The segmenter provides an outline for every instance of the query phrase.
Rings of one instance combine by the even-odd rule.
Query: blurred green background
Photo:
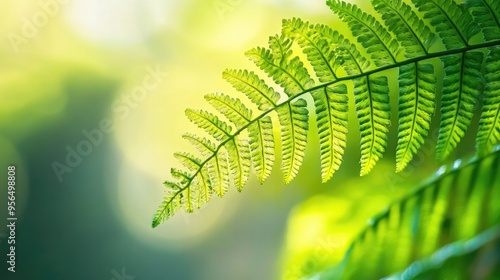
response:
[[[342,168],[329,183],[321,185],[318,146],[313,120],[305,162],[297,178],[287,187],[282,182],[278,161],[271,177],[262,187],[253,176],[241,195],[233,188],[224,199],[215,199],[201,210],[191,215],[180,213],[153,231],[150,226],[152,216],[163,196],[163,182],[170,168],[177,164],[171,154],[189,147],[181,138],[182,132],[195,131],[183,114],[186,108],[208,108],[203,99],[204,94],[217,91],[233,94],[234,90],[221,79],[224,68],[255,68],[242,54],[256,45],[266,45],[268,36],[280,33],[281,18],[300,17],[305,20],[330,24],[339,29],[346,28],[337,21],[322,0],[250,0],[142,0],[60,0],[21,1],[3,0],[0,5],[0,32],[3,36],[0,46],[0,124],[1,183],[6,181],[7,165],[17,166],[17,271],[14,275],[6,271],[6,227],[0,227],[0,279],[133,279],[218,279],[296,279],[314,265],[330,264],[340,259],[348,242],[377,211],[435,169],[432,141],[404,173],[394,174],[394,153],[396,130],[391,130],[391,140],[386,157],[369,176],[359,179],[359,139],[354,112],[351,112],[348,147]],[[0,199],[0,224],[6,222],[6,185],[2,185]],[[393,128],[398,118],[393,113]],[[391,96],[397,96],[395,84]]]

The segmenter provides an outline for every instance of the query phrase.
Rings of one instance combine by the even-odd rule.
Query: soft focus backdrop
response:
[[[91,279],[256,280],[300,277],[312,256],[315,265],[339,260],[347,243],[369,218],[419,179],[421,174],[429,174],[436,166],[430,152],[433,141],[406,172],[394,175],[394,139],[390,144],[386,157],[369,176],[359,179],[359,139],[355,120],[350,123],[349,145],[342,168],[328,184],[321,184],[317,139],[311,135],[305,161],[297,179],[286,187],[282,181],[278,161],[271,178],[262,186],[254,176],[241,194],[233,188],[224,199],[213,199],[210,204],[191,215],[180,213],[153,231],[150,226],[152,216],[163,196],[163,182],[175,161],[172,154],[189,146],[180,138],[183,132],[196,130],[183,115],[186,108],[208,108],[203,99],[203,94],[219,91],[231,94],[234,90],[220,78],[224,68],[255,68],[242,54],[256,45],[266,45],[268,36],[279,33],[282,18],[300,17],[309,21],[326,23],[342,28],[322,0],[209,0],[49,0],[25,1],[3,0],[0,5],[0,179],[4,183],[8,164],[17,166],[17,273],[7,274],[5,262],[7,228],[0,226],[0,279],[86,280]],[[0,190],[0,225],[6,221],[6,189],[2,183]]]

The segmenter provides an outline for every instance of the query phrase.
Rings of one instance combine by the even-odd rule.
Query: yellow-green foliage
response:
[[[199,156],[182,153],[177,154],[185,169],[171,169],[172,180],[166,182],[167,193],[153,220],[154,227],[182,208],[190,212],[209,201],[214,192],[221,197],[232,183],[239,189],[243,188],[252,168],[262,183],[269,175],[275,160],[275,143],[272,118],[277,118],[281,133],[281,169],[286,184],[294,179],[303,161],[309,127],[310,107],[315,108],[320,144],[322,180],[327,182],[340,167],[346,142],[349,93],[353,93],[361,139],[361,175],[368,174],[385,153],[391,123],[389,85],[390,81],[399,82],[398,125],[392,126],[399,132],[396,153],[396,170],[402,171],[420,148],[428,134],[435,108],[440,108],[441,116],[436,154],[439,160],[443,160],[455,149],[473,120],[475,105],[483,103],[477,140],[477,154],[487,154],[500,138],[500,88],[498,84],[500,65],[500,3],[495,0],[470,0],[460,4],[450,0],[372,0],[372,4],[378,16],[368,14],[354,5],[335,0],[328,0],[327,4],[349,27],[357,42],[351,42],[339,32],[323,24],[311,24],[298,19],[284,20],[282,34],[270,37],[268,48],[258,47],[245,53],[280,89],[274,89],[255,73],[245,70],[226,70],[223,76],[235,89],[244,95],[245,99],[221,94],[210,94],[205,97],[219,114],[191,109],[185,111],[190,120],[206,131],[210,139],[192,135],[185,136],[200,152]],[[443,80],[436,78],[435,60],[441,60],[445,75]],[[399,77],[387,76],[390,69],[399,69]],[[258,111],[253,113],[248,104],[253,102]],[[437,92],[436,84],[443,84],[442,91]],[[315,104],[307,104],[311,96]]]

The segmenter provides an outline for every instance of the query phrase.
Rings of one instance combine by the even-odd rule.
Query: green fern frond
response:
[[[310,279],[379,279],[405,269],[416,261],[430,257],[436,251],[446,245],[458,241],[471,239],[492,228],[500,226],[500,219],[498,215],[500,207],[496,200],[500,195],[500,149],[484,157],[472,160],[468,163],[462,164],[459,160],[447,171],[443,171],[443,167],[434,179],[426,183],[398,201],[393,203],[385,210],[370,220],[367,226],[352,242],[346,253],[343,261],[337,266],[328,271],[315,275]]]
[[[296,176],[303,161],[309,127],[309,109],[315,110],[319,137],[322,180],[327,182],[340,167],[346,143],[349,92],[353,93],[355,106],[361,137],[361,176],[370,172],[386,150],[391,122],[390,116],[389,83],[399,82],[398,131],[398,144],[396,150],[396,170],[403,170],[423,144],[429,130],[435,108],[441,109],[436,157],[443,161],[454,150],[472,123],[476,106],[482,106],[478,99],[484,97],[479,131],[477,137],[477,154],[486,154],[500,141],[498,73],[500,57],[500,3],[493,0],[467,0],[461,4],[451,0],[371,0],[378,16],[370,15],[354,5],[335,0],[327,0],[327,6],[345,22],[356,39],[355,44],[346,38],[351,34],[344,34],[326,25],[309,23],[299,19],[283,20],[283,33],[270,37],[268,48],[258,47],[245,53],[277,86],[275,90],[255,73],[247,70],[225,70],[222,77],[246,98],[219,93],[206,95],[206,99],[225,120],[210,112],[199,110],[185,110],[189,119],[208,134],[207,138],[190,134],[184,135],[200,155],[177,154],[187,171],[173,169],[171,182],[167,184],[168,194],[154,217],[154,227],[185,205],[188,212],[209,200],[212,193],[222,196],[231,184],[242,190],[252,168],[261,183],[269,177],[275,161],[276,145],[272,123],[279,123],[281,134],[281,167],[285,183],[289,183]],[[255,104],[258,109],[253,115],[246,99]],[[392,77],[390,70],[399,70],[399,77]],[[437,68],[436,60],[442,61],[443,69]],[[444,69],[444,80],[437,74]],[[437,90],[443,83],[442,92]]]

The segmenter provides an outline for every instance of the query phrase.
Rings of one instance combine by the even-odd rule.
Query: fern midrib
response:
[[[201,163],[200,167],[192,176],[182,188],[168,200],[167,205],[171,203],[176,197],[178,195],[188,188],[189,188],[193,180],[205,165],[209,161],[217,154],[222,147],[237,136],[255,122],[261,119],[270,113],[283,106],[291,102],[304,94],[338,83],[375,74],[391,69],[403,66],[408,64],[439,57],[453,54],[464,53],[471,50],[480,49],[500,45],[500,40],[495,40],[475,45],[470,45],[466,47],[452,50],[447,50],[439,52],[431,53],[425,56],[421,56],[394,63],[394,64],[381,67],[355,75],[341,77],[337,80],[315,86],[296,94],[280,104],[278,104],[274,107],[265,111],[252,120],[246,125],[237,130],[232,136],[230,136],[219,144],[214,153]],[[163,215],[167,207],[163,207],[165,208],[160,212],[160,216]]]

